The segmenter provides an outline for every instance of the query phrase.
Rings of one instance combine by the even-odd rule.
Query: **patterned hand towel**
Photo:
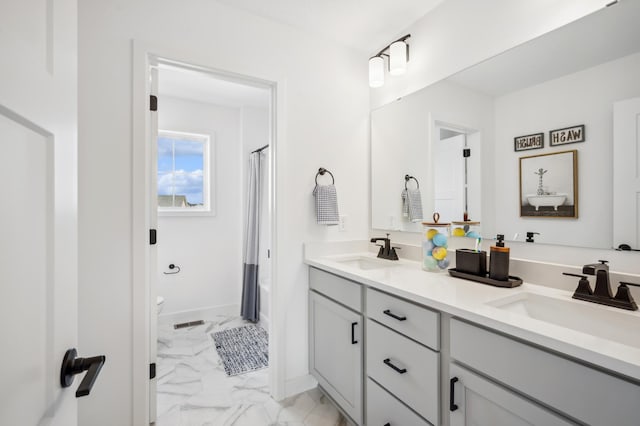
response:
[[[422,203],[421,198],[421,194],[419,189],[405,189],[402,191],[403,211],[403,216],[408,217],[411,222],[421,222],[423,219]]]
[[[313,192],[315,199],[316,212],[318,224],[327,225],[337,225],[339,222],[339,217],[337,199],[337,194],[335,186],[332,184],[330,185],[316,185]]]

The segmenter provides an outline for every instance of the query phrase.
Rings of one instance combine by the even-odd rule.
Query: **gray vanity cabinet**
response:
[[[363,321],[359,310],[361,306],[360,285],[314,268],[310,268],[309,317],[309,347],[310,371],[322,388],[357,425],[362,424],[363,408]],[[337,302],[346,301],[347,306]]]
[[[540,406],[456,364],[451,364],[450,369],[450,382],[453,398],[451,402],[449,418],[451,426],[463,426],[471,424],[478,426],[528,426],[532,425],[547,426],[567,426],[575,424],[567,421],[546,410]]]

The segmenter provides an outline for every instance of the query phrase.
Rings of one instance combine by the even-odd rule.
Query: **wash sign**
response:
[[[538,149],[543,148],[544,144],[544,133],[539,133],[530,135],[515,137],[514,140],[514,151],[522,151],[534,149]]]
[[[581,142],[585,142],[585,126],[583,125],[576,126],[550,131],[549,134],[550,146],[555,146],[574,143]]]

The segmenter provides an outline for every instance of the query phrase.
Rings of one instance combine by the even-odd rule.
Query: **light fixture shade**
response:
[[[405,73],[407,69],[407,53],[408,45],[403,41],[396,41],[390,45],[389,73],[392,75],[401,75]]]
[[[380,87],[384,85],[384,76],[385,72],[384,67],[384,58],[380,56],[376,56],[369,59],[369,85],[373,88]]]

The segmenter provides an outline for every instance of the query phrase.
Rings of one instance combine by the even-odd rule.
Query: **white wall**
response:
[[[80,240],[80,343],[84,353],[106,353],[108,364],[91,396],[80,401],[80,425],[132,425],[132,346],[133,287],[142,284],[132,282],[132,240],[146,237],[144,233],[132,234],[132,38],[145,43],[158,52],[178,52],[177,59],[277,82],[279,86],[280,124],[277,143],[277,256],[277,289],[286,306],[284,330],[284,373],[288,390],[295,390],[295,384],[308,373],[307,328],[307,267],[303,264],[302,241],[334,239],[364,239],[368,234],[368,186],[369,152],[368,133],[369,95],[367,73],[367,55],[309,35],[300,30],[266,20],[209,0],[178,2],[171,0],[127,0],[109,1],[87,0],[79,3],[79,80]],[[330,169],[336,177],[340,211],[349,217],[347,230],[341,233],[334,227],[318,226],[314,220],[312,194],[315,173],[320,166]],[[148,369],[144,364],[135,369]]]
[[[640,54],[634,54],[617,60],[502,96],[496,99],[495,106],[496,131],[495,166],[500,168],[499,179],[495,180],[496,231],[503,234],[510,240],[517,231],[522,242],[526,231],[540,231],[535,241],[546,243],[565,243],[585,247],[612,247],[612,202],[613,172],[612,166],[613,140],[613,102],[632,97],[640,96]],[[561,219],[521,218],[519,210],[519,162],[518,157],[550,153],[578,149],[578,185],[579,219]],[[586,142],[550,147],[548,131],[585,123]],[[514,153],[513,137],[540,132],[545,133],[545,148]],[[552,183],[545,174],[545,183]]]
[[[407,74],[397,77],[386,76],[386,81],[383,87],[371,90],[371,106],[375,107],[388,103],[397,98],[418,90],[455,73],[588,14],[606,5],[609,0],[453,0],[447,0],[406,29],[398,33],[399,36],[409,33],[410,57]]]
[[[157,293],[166,299],[162,315],[178,312],[232,305],[239,305],[241,294],[242,266],[242,240],[243,230],[242,209],[241,112],[239,108],[230,108],[167,96],[159,95],[158,124],[160,129],[210,135],[210,185],[215,215],[193,216],[158,216],[158,284]],[[179,274],[165,275],[171,262],[182,268]]]

